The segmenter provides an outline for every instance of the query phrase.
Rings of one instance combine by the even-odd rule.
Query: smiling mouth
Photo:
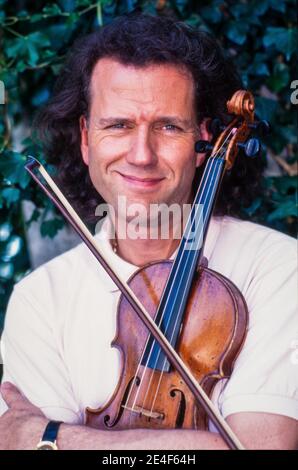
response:
[[[119,172],[123,179],[129,183],[139,186],[148,187],[153,186],[165,179],[164,177],[160,178],[142,178],[136,177],[132,175],[125,175]]]

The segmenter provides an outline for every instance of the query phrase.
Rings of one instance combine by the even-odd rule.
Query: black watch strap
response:
[[[49,441],[54,443],[57,439],[57,436],[59,428],[62,423],[63,422],[57,421],[50,421],[47,425],[45,429],[44,433],[41,440],[44,441]]]

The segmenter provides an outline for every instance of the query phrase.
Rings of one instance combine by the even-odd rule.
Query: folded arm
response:
[[[60,449],[65,450],[80,449],[85,450],[148,449],[152,450],[183,449],[227,449],[225,442],[218,434],[205,431],[179,430],[150,430],[146,429],[108,432],[97,430],[86,426],[62,424],[59,431],[58,444]],[[24,449],[34,449],[41,437],[48,421],[40,409],[31,404],[18,390],[13,384],[5,384],[0,387],[2,395],[10,409],[0,418],[0,448],[9,450]],[[229,424],[247,449],[296,449],[298,445],[297,422],[293,419],[282,416],[265,413],[238,413],[226,418]]]

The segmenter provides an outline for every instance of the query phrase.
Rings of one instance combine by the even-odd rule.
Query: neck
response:
[[[173,226],[173,223],[166,232],[163,232],[159,225],[158,235],[154,237],[150,236],[149,230],[141,230],[142,237],[132,238],[128,236],[125,238],[116,236],[116,239],[113,244],[115,252],[122,258],[128,262],[137,266],[142,266],[151,262],[170,258],[177,248],[180,242],[181,236],[183,232],[183,220],[180,221]]]
[[[148,219],[140,217],[139,224],[141,225],[132,226],[140,234],[138,237],[133,229],[134,237],[128,236],[123,237],[123,234],[131,233],[131,221],[124,218],[118,213],[115,214],[115,227],[116,237],[114,249],[118,255],[126,261],[137,266],[143,266],[151,262],[169,259],[178,247],[180,243],[189,214],[193,199],[192,190],[182,198],[179,204],[183,209],[177,214],[171,216],[161,217],[155,215]],[[121,227],[121,236],[117,236],[117,227]],[[152,230],[150,233],[150,226]]]
[[[178,246],[180,241],[176,239],[158,240],[151,240],[141,239],[131,240],[127,239],[125,240],[121,239],[117,241],[117,254],[122,258],[128,262],[137,266],[142,266],[151,262],[155,261],[169,258],[174,252]]]

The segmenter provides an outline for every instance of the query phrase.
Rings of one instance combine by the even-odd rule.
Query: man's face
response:
[[[194,102],[194,86],[191,76],[173,65],[153,65],[142,68],[124,65],[111,58],[104,58],[99,60],[94,69],[91,81],[91,100],[88,126],[85,119],[81,116],[81,148],[84,161],[89,167],[89,172],[93,184],[104,200],[116,209],[118,195],[126,196],[128,205],[132,203],[141,203],[149,210],[150,203],[182,204],[190,202],[192,183],[196,167],[202,160],[202,155],[194,154],[195,139],[208,137],[205,127],[198,128],[195,115]]]

